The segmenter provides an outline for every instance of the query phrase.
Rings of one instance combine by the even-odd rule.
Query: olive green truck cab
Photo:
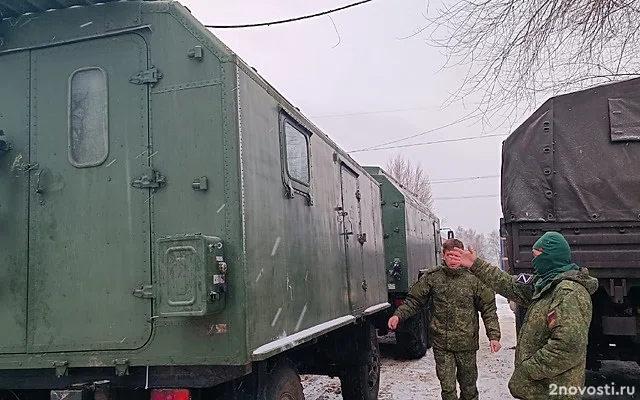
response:
[[[94,398],[186,399],[195,398],[301,399],[300,373],[340,376],[344,399],[377,399],[380,363],[374,320],[389,309],[379,183],[180,5],[172,1],[0,0],[0,241],[0,393],[9,390],[20,399],[59,398],[79,399]]]
[[[387,286],[389,302],[392,306],[383,313],[377,323],[381,336],[387,333],[387,320],[404,301],[411,288],[427,269],[435,267],[442,264],[440,220],[412,193],[389,173],[379,167],[369,166],[364,168],[380,183],[380,187]],[[402,356],[410,359],[421,358],[431,346],[430,319],[431,300],[421,313],[400,324],[395,332],[396,343]],[[449,230],[448,237],[452,238],[453,232]]]

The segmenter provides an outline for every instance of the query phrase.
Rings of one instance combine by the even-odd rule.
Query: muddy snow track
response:
[[[383,358],[382,363],[379,400],[417,400],[440,399],[440,385],[435,373],[435,365],[431,348],[421,360],[404,361],[396,354],[393,333],[380,339],[380,347]],[[498,313],[502,334],[502,348],[499,353],[491,354],[481,320],[480,347],[477,358],[479,374],[478,382],[479,398],[488,400],[513,399],[508,390],[507,384],[513,370],[513,363],[516,340],[514,315],[505,298],[497,296]],[[605,396],[593,397],[585,396],[584,399],[596,398],[601,399],[640,399],[640,368],[634,363],[606,362],[600,372],[587,372],[587,385],[602,385],[614,383],[618,387],[622,385],[635,385],[635,395],[622,397]],[[304,375],[302,381],[306,400],[337,400],[342,399],[339,379],[318,376]]]

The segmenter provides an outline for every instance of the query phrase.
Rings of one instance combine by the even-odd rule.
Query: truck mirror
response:
[[[449,230],[447,234],[447,238],[449,239],[453,239],[454,237],[454,232],[451,230]]]

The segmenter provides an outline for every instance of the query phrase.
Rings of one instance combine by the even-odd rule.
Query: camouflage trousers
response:
[[[436,374],[440,382],[441,388],[441,395],[443,400],[458,400],[456,385],[456,377],[460,387],[460,400],[478,400],[478,392],[476,384],[478,376],[476,361],[476,350],[472,351],[452,352],[434,348],[433,350],[436,367]]]

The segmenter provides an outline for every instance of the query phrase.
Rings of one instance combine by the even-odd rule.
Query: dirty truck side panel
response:
[[[341,219],[342,228],[339,234],[343,237],[346,254],[347,277],[349,292],[350,308],[353,310],[362,308],[365,302],[365,291],[363,290],[364,278],[364,269],[363,250],[361,246],[358,246],[357,239],[358,232],[362,231],[362,210],[360,202],[356,196],[356,193],[360,193],[358,174],[343,164],[340,167],[340,185],[342,214]]]
[[[148,372],[152,386],[164,378],[179,381],[183,375],[159,371],[164,366],[201,381],[209,376],[176,365],[224,366],[248,364],[251,351],[280,337],[340,319],[340,325],[351,322],[369,307],[386,304],[378,185],[366,172],[247,68],[236,77],[236,58],[178,3],[156,2],[122,2],[46,12],[24,24],[13,25],[14,19],[3,25],[8,45],[0,45],[0,65],[24,70],[2,86],[31,96],[31,104],[0,93],[0,104],[16,111],[9,120],[2,116],[26,162],[39,162],[38,167],[19,177],[21,183],[9,172],[6,184],[14,190],[0,195],[0,213],[15,230],[9,232],[18,245],[1,253],[10,265],[11,295],[19,300],[0,308],[14,323],[0,340],[5,349],[0,355],[1,381],[13,386],[12,375],[24,368],[46,389],[56,373],[74,372],[56,381],[55,386],[68,386],[87,376],[109,379],[114,384],[137,386]],[[193,291],[189,257],[168,258],[162,251],[198,233],[222,242],[221,256],[228,267],[223,302],[213,302],[215,313],[178,317],[158,315],[176,305],[167,305],[167,294]],[[310,131],[311,197],[296,192],[287,197],[288,183],[282,162],[286,149],[278,105],[284,105],[295,125]],[[338,212],[343,205],[340,178],[342,164],[354,171],[360,193],[344,193],[359,198],[360,221],[345,245],[346,224]],[[80,147],[94,157],[85,162],[68,155],[69,120],[92,134],[90,142],[80,140]],[[360,246],[361,268],[348,269],[348,246]],[[68,103],[70,79],[78,72],[86,90],[70,92],[79,101]],[[348,274],[353,274],[353,288],[362,292],[349,294]],[[102,112],[94,112],[102,97],[108,97]],[[1,207],[13,204],[9,218]],[[108,142],[101,142],[99,132],[107,132]],[[113,376],[129,367],[131,375]],[[43,352],[39,357],[16,352]],[[10,168],[2,156],[0,167]],[[226,378],[225,371],[211,378]],[[31,258],[26,260],[27,240]],[[151,74],[155,67],[162,75]]]
[[[317,168],[311,169],[313,183],[314,205],[309,207],[307,198],[296,193],[292,198],[285,197],[281,159],[281,126],[284,122],[278,110],[278,102],[244,71],[240,70],[239,93],[240,98],[244,188],[246,212],[245,217],[247,237],[247,308],[256,311],[248,322],[248,348],[255,348],[325,320],[327,315],[344,315],[350,313],[344,265],[344,254],[338,234],[338,224],[335,209],[339,200],[339,185],[325,186],[336,175],[328,176]],[[310,148],[314,165],[321,156],[318,138],[311,135]],[[319,286],[343,294],[336,296],[317,296]],[[331,220],[322,218],[322,214],[334,216]]]
[[[0,56],[0,86],[3,92],[22,95],[0,95],[0,128],[5,134],[1,138],[11,143],[12,149],[5,154],[0,154],[0,239],[2,246],[0,253],[0,320],[2,322],[2,340],[0,340],[0,353],[17,353],[26,351],[26,320],[27,310],[26,299],[27,261],[28,195],[29,173],[22,170],[29,162],[29,98],[30,76],[30,52],[21,52],[8,55]]]
[[[387,275],[387,285],[389,292],[408,292],[410,286],[412,282],[409,276],[407,267],[408,263],[406,251],[407,247],[407,222],[405,218],[404,198],[401,192],[385,177],[381,175],[374,175],[381,183],[381,196],[385,252],[385,267],[389,272]]]
[[[387,302],[386,273],[384,259],[384,245],[383,236],[382,213],[380,206],[380,185],[374,178],[361,172],[360,177],[361,207],[363,211],[362,216],[362,232],[366,234],[364,245],[359,247],[363,248],[364,271],[364,278],[367,287],[366,294],[367,307],[373,306]],[[358,241],[354,239],[355,245],[359,245]]]
[[[349,159],[338,152],[324,135],[309,124],[258,76],[240,63],[238,92],[240,97],[240,125],[242,148],[247,266],[247,307],[254,315],[248,322],[248,346],[253,349],[325,322],[358,313],[366,307],[384,302],[384,280],[370,271],[382,271],[381,258],[374,259],[370,254],[381,254],[380,244],[371,237],[380,234],[380,216],[362,215],[362,224],[358,225],[357,216],[352,224],[343,225],[340,210],[342,206],[341,172],[345,167],[352,175],[350,188],[344,194],[353,197],[351,204],[358,204],[354,187],[356,181],[361,191],[360,209],[365,213],[375,204],[372,195],[378,196],[377,189],[369,186],[376,183]],[[360,264],[348,271],[344,230],[351,232],[348,245],[355,247],[355,258]],[[368,240],[362,245],[356,240],[360,233],[367,233]],[[306,181],[310,180],[310,186],[292,180],[292,175]],[[348,283],[350,274],[352,286],[359,282],[350,294]],[[368,279],[366,292],[362,287],[363,279]],[[286,132],[291,136],[287,145]],[[307,158],[311,166],[308,175]],[[307,143],[310,157],[306,156]]]
[[[378,167],[365,167],[381,185],[381,203],[384,234],[385,259],[387,286],[390,293],[406,293],[418,278],[420,270],[436,266],[440,261],[440,243],[435,241],[440,237],[438,219],[426,210],[426,207],[418,202],[413,197],[385,172]]]
[[[0,193],[0,209],[10,206],[11,241],[23,239],[23,245],[3,249],[0,255],[10,261],[1,273],[10,273],[11,290],[1,290],[0,314],[15,322],[4,328],[0,366],[4,368],[43,368],[52,373],[54,362],[70,368],[105,367],[112,376],[115,360],[126,360],[130,367],[152,365],[243,365],[248,362],[244,329],[244,277],[242,251],[241,212],[234,68],[227,49],[177,3],[151,2],[120,2],[112,4],[46,12],[20,26],[6,20],[4,49],[36,47],[21,53],[0,53],[0,66],[25,70],[0,77],[3,87],[26,96],[21,106],[17,96],[0,93],[2,110],[16,109],[9,119],[1,115],[2,127],[12,138],[14,149],[0,160],[10,192]],[[160,317],[151,311],[167,299],[157,295],[170,285],[155,286],[161,259],[155,241],[167,236],[198,233],[220,237],[229,261],[228,294],[223,310],[205,317]],[[69,163],[67,102],[69,77],[82,67],[102,67],[107,77],[109,152],[101,164],[79,168]],[[29,191],[31,195],[31,250],[29,335],[31,351],[50,352],[42,357],[12,354],[26,351],[27,208]],[[152,167],[166,177],[166,184],[155,191],[130,185]],[[154,65],[164,74],[155,84],[129,81]],[[16,155],[22,153],[24,165],[31,160],[40,164],[28,174],[9,172]],[[206,176],[208,190],[195,190],[194,181]],[[191,288],[182,278],[169,289]],[[199,45],[203,48],[203,58],[188,56]],[[92,75],[82,83],[101,83]],[[149,222],[158,232],[150,239]],[[153,282],[154,288],[132,292]],[[153,369],[155,382],[162,373]],[[28,145],[31,125],[32,150]],[[182,63],[175,54],[185,55]],[[131,32],[112,32],[131,28]]]
[[[175,235],[200,233],[204,235],[218,237],[222,240],[224,259],[228,266],[226,294],[221,311],[202,317],[168,317],[155,319],[156,332],[150,351],[162,353],[179,363],[207,362],[218,364],[243,364],[247,362],[244,323],[244,281],[239,170],[235,84],[235,67],[217,41],[207,32],[199,29],[193,18],[180,4],[145,6],[145,22],[157,27],[165,27],[147,34],[152,57],[151,63],[161,71],[162,77],[151,89],[152,151],[144,158],[150,158],[153,167],[166,176],[167,184],[153,195],[154,243],[161,238]],[[169,306],[170,299],[156,298],[156,307],[181,312],[182,306]],[[158,247],[155,254],[157,269],[163,255]],[[193,281],[186,286],[193,287],[197,282]],[[155,282],[167,286],[171,282]]]
[[[136,156],[140,149],[146,149],[148,138],[147,113],[147,91],[142,87],[130,84],[128,79],[146,66],[147,49],[144,40],[135,34],[118,36],[32,51],[31,157],[39,166],[32,171],[29,233],[29,286],[28,349],[37,352],[117,349],[134,349],[143,346],[151,335],[151,305],[130,295],[134,287],[150,282],[149,237],[149,207],[147,191],[131,188],[129,182],[134,175],[146,167],[147,160]]]
[[[439,227],[436,220],[432,216],[426,212],[423,205],[418,204],[408,197],[405,197],[405,216],[407,223],[407,254],[408,272],[409,278],[412,284],[417,279],[420,270],[431,268],[438,265],[436,253],[440,251],[439,244],[436,244],[436,240],[439,236]]]

